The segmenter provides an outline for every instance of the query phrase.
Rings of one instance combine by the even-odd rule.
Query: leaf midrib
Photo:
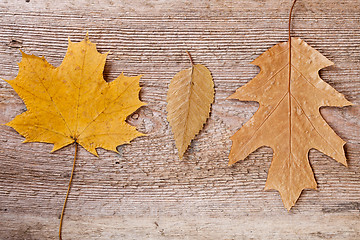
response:
[[[79,111],[78,113],[80,101],[80,95],[82,83],[83,78],[84,70],[86,55],[88,49],[86,45],[83,58],[81,72],[81,76],[78,89],[78,95],[76,109],[76,120],[75,133],[73,134],[77,134],[78,123],[79,115]],[[78,135],[73,136],[76,142],[80,134]]]
[[[185,142],[187,134],[187,128],[190,109],[190,101],[192,94],[193,83],[193,79],[194,65],[192,65],[191,70],[189,86],[189,92],[188,101],[187,99],[188,105],[186,115],[185,121],[183,134],[182,139],[182,146],[181,146],[183,149],[183,145],[186,144]],[[181,149],[182,151],[184,150],[182,149]],[[182,152],[181,154],[183,154]]]
[[[247,142],[243,146],[239,151],[240,152],[244,147],[248,145],[251,140],[268,119],[281,103],[288,94],[291,97],[297,102],[297,104],[300,108],[313,128],[321,138],[325,140],[332,149],[338,153],[340,153],[330,145],[328,141],[324,138],[322,134],[321,135],[309,118],[300,104],[296,98],[292,93],[291,95],[291,76],[289,76],[289,83],[290,87],[279,101],[271,111],[265,118],[265,119],[261,124],[254,132]],[[290,72],[292,67],[297,71],[300,73],[299,79],[301,75],[301,77],[302,77],[316,89],[317,89],[298,69],[292,64],[287,63],[282,69],[270,77],[270,79],[279,74],[288,64],[290,69],[289,72]],[[290,131],[289,137],[289,141],[290,145],[289,144],[290,149],[289,154],[293,154],[291,152],[291,140],[292,136]],[[291,120],[291,111],[292,109],[290,104],[290,114],[288,115]],[[293,50],[300,52],[292,45],[291,45]],[[289,124],[289,128],[291,129],[291,124]],[[284,51],[280,52],[283,53]],[[291,98],[290,101],[288,102],[291,102]]]

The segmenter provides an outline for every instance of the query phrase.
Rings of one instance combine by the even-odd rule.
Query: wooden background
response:
[[[287,39],[287,20],[291,0],[91,0],[0,0],[0,78],[9,79],[16,77],[21,56],[19,50],[45,57],[54,66],[60,65],[67,49],[67,38],[77,42],[83,39],[88,30],[91,42],[97,43],[99,52],[110,52],[104,74],[106,80],[111,81],[122,72],[130,76],[145,74],[141,80],[141,99],[148,103],[129,118],[129,122],[148,135],[134,140],[131,145],[119,146],[120,155],[99,149],[99,159],[80,148],[72,190],[68,202],[63,231],[64,239],[305,239],[359,239],[360,233],[360,97],[360,0],[339,1],[335,0],[299,0],[294,10],[293,35],[303,39],[336,64],[319,72],[322,78],[356,105],[351,107],[321,109],[322,115],[339,136],[347,142],[345,147],[349,168],[345,167],[316,150],[310,150],[310,160],[318,185],[318,190],[305,190],[290,213],[284,208],[277,191],[263,191],[272,156],[271,148],[262,147],[250,155],[246,160],[231,167],[227,166],[231,143],[229,139],[256,111],[258,103],[224,100],[238,88],[250,80],[260,71],[249,63],[271,46]],[[0,239],[57,239],[59,217],[71,170],[74,146],[69,146],[51,154],[52,145],[41,143],[20,143],[25,139],[12,129],[2,125],[0,131]],[[216,93],[211,115],[204,128],[192,143],[183,160],[179,160],[170,128],[166,120],[166,95],[169,82],[176,72],[190,66],[185,50],[190,51],[195,62],[205,64],[213,74]],[[6,123],[25,110],[23,102],[6,82],[0,80],[0,123]]]

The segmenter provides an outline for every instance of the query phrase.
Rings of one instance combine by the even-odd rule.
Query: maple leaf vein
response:
[[[36,71],[35,71],[31,61],[29,59],[25,58],[27,60],[33,71],[39,80],[40,80],[41,84],[45,90],[51,100],[51,101],[55,107],[55,108],[61,117],[62,120],[64,121],[65,125],[69,131],[71,135],[72,133],[65,119],[62,114],[57,105],[53,100],[51,95],[49,94],[48,89],[47,89]]]
[[[96,119],[102,114],[104,114],[102,113],[116,102],[116,100],[117,100],[124,94],[137,79],[134,79],[131,83],[127,85],[127,86],[116,98],[116,99],[107,106],[96,116],[94,118],[82,131],[78,136],[80,137],[83,132],[94,122],[95,122]]]

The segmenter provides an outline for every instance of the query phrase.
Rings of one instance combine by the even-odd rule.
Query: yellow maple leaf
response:
[[[69,144],[76,142],[95,155],[97,155],[96,148],[102,148],[116,152],[116,146],[129,142],[136,137],[145,135],[137,131],[135,127],[125,123],[126,117],[145,104],[138,99],[140,89],[139,82],[141,76],[127,77],[122,74],[112,82],[108,83],[103,79],[103,72],[107,54],[101,54],[96,50],[96,46],[87,37],[77,44],[70,41],[66,55],[61,65],[55,68],[44,59],[33,55],[28,55],[22,52],[22,59],[19,65],[19,73],[15,79],[7,81],[23,100],[27,107],[27,111],[23,113],[7,124],[26,138],[24,142],[37,142],[54,143],[53,152]]]
[[[68,50],[62,64],[56,68],[47,62],[44,57],[40,58],[33,55],[28,55],[22,52],[22,59],[19,65],[19,73],[15,79],[7,81],[23,100],[27,107],[27,111],[17,116],[10,122],[6,124],[14,129],[26,138],[24,142],[42,142],[54,144],[52,152],[70,144],[75,143],[74,161],[68,188],[61,215],[59,230],[59,239],[61,240],[61,232],[64,212],[71,187],[77,153],[79,145],[83,146],[86,150],[97,156],[96,148],[102,148],[117,152],[116,146],[129,142],[136,137],[145,135],[137,131],[135,127],[126,123],[126,117],[145,104],[139,100],[138,96],[140,91],[139,80],[142,76],[127,77],[122,74],[112,82],[108,83],[103,79],[103,72],[107,54],[100,54],[96,49],[96,45],[90,42],[87,35],[84,40],[78,43],[73,43],[69,40]]]
[[[295,204],[303,189],[307,188],[316,189],[316,182],[308,158],[308,153],[311,148],[316,148],[346,166],[346,160],[343,148],[344,142],[331,128],[322,117],[319,111],[320,106],[336,106],[340,107],[351,105],[342,94],[338,92],[320,78],[317,72],[322,68],[334,64],[299,38],[291,38],[291,45],[287,42],[280,43],[271,48],[254,60],[253,64],[259,66],[261,70],[257,76],[245,85],[238,89],[229,98],[244,101],[257,101],[260,105],[259,109],[247,123],[231,137],[233,143],[229,157],[229,165],[233,164],[240,160],[244,160],[250,153],[262,146],[268,146],[273,149],[274,155],[269,171],[265,189],[275,189],[279,191],[285,207],[289,210]]]

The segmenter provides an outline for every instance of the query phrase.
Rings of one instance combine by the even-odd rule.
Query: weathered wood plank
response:
[[[142,86],[141,99],[149,104],[130,117],[128,121],[149,136],[136,139],[129,145],[119,147],[120,155],[101,150],[99,159],[80,148],[75,177],[67,208],[64,229],[64,239],[297,239],[356,239],[360,231],[360,161],[360,28],[359,1],[353,0],[340,2],[333,0],[321,1],[301,0],[296,4],[293,25],[293,34],[303,39],[336,64],[321,71],[322,78],[357,105],[343,108],[323,108],[321,112],[335,132],[347,142],[345,147],[350,167],[344,167],[318,151],[311,150],[310,159],[318,184],[318,191],[306,190],[289,214],[283,207],[279,194],[274,191],[263,191],[272,156],[271,149],[263,147],[232,167],[226,166],[231,143],[229,137],[247,121],[257,109],[257,104],[225,100],[229,95],[256,75],[259,68],[248,64],[257,56],[270,47],[287,38],[287,17],[290,0],[247,1],[243,0],[201,1],[176,0],[158,1],[123,0],[119,2],[109,0],[45,1],[5,0],[0,3],[0,77],[7,79],[15,78],[20,58],[19,48],[28,53],[45,56],[50,63],[58,67],[65,55],[68,36],[74,41],[80,41],[87,31],[102,53],[110,51],[104,75],[109,82],[123,71],[128,75],[145,74],[140,82]],[[74,149],[70,146],[51,154],[51,144],[34,143],[20,144],[24,138],[6,126],[0,126],[0,239],[56,239],[57,224],[69,177]],[[166,117],[166,92],[170,80],[176,72],[190,65],[185,50],[190,50],[195,61],[204,64],[212,71],[216,89],[215,101],[210,118],[204,129],[194,141],[182,161],[178,159],[174,141]],[[26,108],[21,100],[6,82],[0,80],[0,124],[9,121]]]
[[[212,217],[199,216],[195,217],[191,216],[173,216],[151,217],[145,216],[141,217],[103,216],[96,216],[92,217],[84,216],[73,216],[67,219],[64,226],[64,235],[69,239],[127,239],[188,240],[195,239],[199,240],[218,239],[276,239],[283,240],[294,239],[311,240],[332,239],[357,239],[359,235],[358,226],[359,217],[347,216],[341,214],[307,215],[298,215],[284,214],[283,216],[265,215],[261,213],[238,218],[220,216]],[[22,215],[23,224],[19,226],[16,220],[19,216],[8,215],[1,219],[6,220],[7,231],[1,232],[3,237],[11,239],[56,239],[57,232],[54,228],[58,223],[58,219],[46,217],[30,215]]]

